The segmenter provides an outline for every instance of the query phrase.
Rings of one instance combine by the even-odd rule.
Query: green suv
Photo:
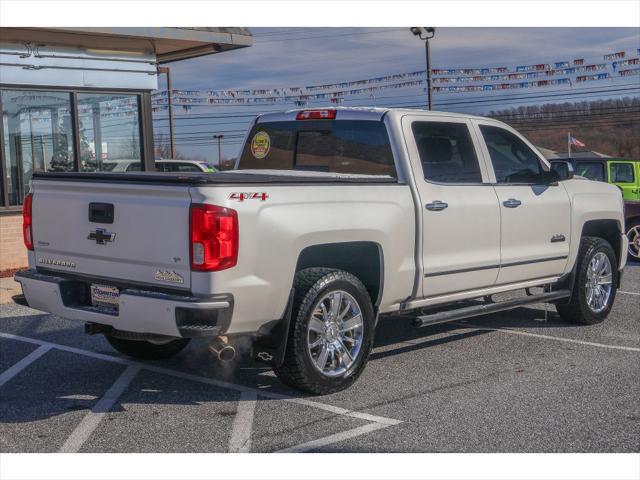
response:
[[[617,186],[621,189],[624,200],[636,201],[640,200],[640,160],[604,158],[586,159],[565,158],[560,160],[566,161],[570,161],[574,167],[575,174],[593,180],[607,182]],[[553,158],[552,162],[557,160]]]

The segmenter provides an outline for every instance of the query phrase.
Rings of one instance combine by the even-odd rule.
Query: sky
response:
[[[251,47],[169,64],[174,90],[261,89],[334,83],[425,69],[425,45],[406,28],[320,28],[251,28],[254,39]],[[603,55],[626,50],[628,57],[635,57],[640,44],[640,29],[629,28],[437,28],[431,47],[432,68],[508,67],[511,72],[518,65],[547,63],[584,58],[586,63],[603,63]],[[296,108],[293,104],[279,103],[275,105],[230,106],[206,105],[185,111],[180,107],[175,109],[177,148],[186,157],[201,157],[217,163],[217,145],[208,136],[223,133],[228,137],[222,140],[222,157],[236,157],[242,138],[254,115],[261,112]],[[610,88],[640,87],[640,76],[590,82],[579,87],[564,87],[554,86],[507,92],[434,94],[434,109],[478,114],[520,104],[548,103],[552,98],[544,95],[555,92],[569,93],[554,101],[568,101],[599,98]],[[426,105],[424,86],[385,90],[348,99],[341,105],[410,106]],[[154,114],[155,135],[168,134],[168,122],[164,111]],[[570,91],[592,89],[594,93],[571,97]],[[327,105],[327,100],[309,102],[308,107]],[[509,99],[523,95],[541,97],[536,99]],[[639,95],[640,90],[636,89],[625,95]],[[160,88],[166,88],[161,78]]]

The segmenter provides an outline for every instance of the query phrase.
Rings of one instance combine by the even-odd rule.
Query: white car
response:
[[[204,172],[211,173],[217,171],[213,165],[204,161],[185,160],[161,159],[155,161],[156,170],[164,172],[189,173],[190,172]],[[109,172],[134,172],[142,170],[140,160],[134,160],[120,159],[118,160],[106,160],[102,162],[102,171]]]
[[[554,303],[563,320],[580,324],[601,323],[611,311],[626,258],[622,196],[615,186],[558,174],[525,137],[498,120],[452,113],[389,109],[322,109],[260,115],[249,132],[235,171],[198,175],[87,173],[35,173],[24,207],[24,238],[29,251],[29,269],[16,275],[31,307],[85,323],[88,333],[103,333],[117,351],[139,358],[167,358],[181,351],[193,336],[210,336],[221,359],[234,357],[233,345],[242,337],[251,338],[255,357],[272,364],[280,380],[297,388],[320,394],[338,391],[352,384],[362,372],[372,347],[378,316],[417,311],[416,328],[543,302]],[[525,290],[528,294],[498,302],[493,294]]]

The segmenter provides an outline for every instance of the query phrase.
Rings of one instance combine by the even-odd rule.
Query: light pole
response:
[[[221,139],[225,136],[221,134],[217,134],[212,136],[214,137],[212,138],[217,139],[218,147],[218,165],[221,169],[222,165],[221,152]]]
[[[432,80],[430,60],[430,45],[429,40],[435,36],[435,27],[410,27],[410,31],[415,35],[419,37],[421,40],[425,40],[426,60],[427,87],[428,109],[432,111]]]

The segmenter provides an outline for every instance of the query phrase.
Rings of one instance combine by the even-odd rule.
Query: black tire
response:
[[[189,344],[190,338],[171,340],[165,343],[154,343],[147,341],[126,339],[105,335],[106,339],[115,350],[125,355],[139,359],[150,360],[157,360],[166,359],[174,356],[184,349]]]
[[[626,233],[630,246],[629,244],[628,250],[629,258],[636,261],[640,261],[640,244],[636,243],[640,237],[640,233],[637,238],[633,232],[632,234],[632,229],[640,229],[640,220],[637,219],[630,222],[626,227]],[[631,243],[633,239],[636,242],[633,247]]]
[[[274,368],[275,373],[281,381],[291,387],[311,393],[323,395],[340,391],[347,388],[355,382],[364,369],[373,344],[375,324],[375,316],[371,300],[367,290],[360,280],[352,274],[340,270],[327,268],[308,268],[297,273],[294,282],[295,295],[290,328],[283,364]],[[343,374],[333,377],[325,376],[315,367],[307,346],[307,328],[312,314],[323,297],[328,293],[337,290],[345,291],[355,299],[361,311],[363,322],[362,344],[359,352],[353,363]]]
[[[562,319],[574,323],[584,325],[591,325],[601,323],[609,315],[615,298],[618,280],[618,273],[616,257],[613,249],[607,241],[601,238],[595,237],[583,237],[581,242],[577,260],[577,270],[570,303],[564,305],[560,304],[556,304],[556,309]],[[594,312],[589,306],[587,302],[586,286],[587,282],[587,269],[592,258],[599,252],[604,253],[608,258],[612,268],[612,289],[607,303],[604,309],[599,312]]]

